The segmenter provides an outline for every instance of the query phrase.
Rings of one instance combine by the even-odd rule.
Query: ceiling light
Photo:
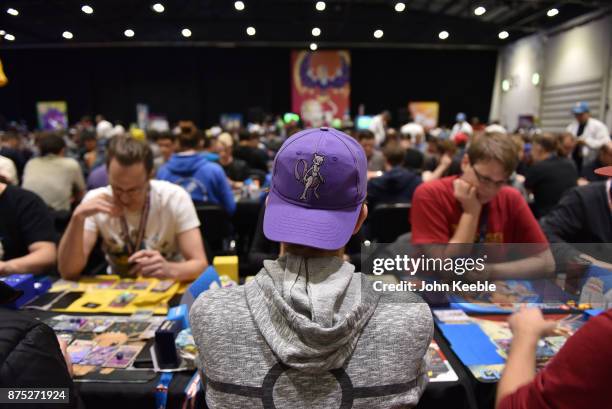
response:
[[[127,29],[124,31],[124,35],[129,38],[133,37],[135,34],[135,32],[131,29]]]
[[[15,36],[11,34],[5,34],[4,38],[9,41],[13,41],[15,40]]]
[[[164,12],[165,8],[161,3],[157,3],[153,5],[152,8],[155,12],[160,13]]]
[[[510,81],[508,79],[504,79],[502,82],[502,90],[506,92],[510,90]]]
[[[8,8],[6,12],[10,15],[14,16],[18,16],[19,14],[18,10],[17,10],[13,8]]]
[[[6,34],[5,30],[0,30],[0,36],[4,36]]]
[[[244,2],[240,1],[236,1],[234,4],[235,9],[239,11],[241,11],[245,9],[245,5]]]
[[[318,47],[316,43],[311,43],[310,46],[310,50],[312,51],[316,51]]]
[[[317,11],[324,11],[326,7],[326,3],[323,1],[318,1],[315,6]]]
[[[498,38],[502,40],[507,39],[509,37],[509,33],[506,31],[502,31],[498,33]]]
[[[480,16],[486,13],[486,8],[482,6],[478,6],[474,11],[474,14],[478,16]]]
[[[256,29],[253,27],[251,26],[246,29],[246,31],[247,35],[252,36],[254,36],[256,33]]]
[[[449,33],[446,31],[441,31],[438,35],[438,37],[442,40],[444,40],[448,38],[449,37]]]
[[[555,8],[552,8],[547,11],[547,16],[549,17],[553,17],[559,14],[559,10]]]
[[[533,73],[532,76],[531,80],[533,85],[536,86],[540,83],[540,74],[536,72],[537,73]]]
[[[374,31],[374,34],[373,34],[376,39],[379,39],[383,37],[384,33],[382,30],[378,29]]]
[[[94,11],[92,7],[88,5],[83,5],[81,8],[82,12],[84,12],[86,14],[92,14]]]
[[[398,12],[403,12],[405,9],[405,3],[401,2],[397,2],[395,5],[395,11]]]
[[[73,34],[69,31],[65,31],[62,33],[62,37],[65,39],[69,39],[67,40],[73,39]]]
[[[192,33],[190,29],[186,28],[184,28],[181,32],[182,35],[187,38],[190,37],[191,37]]]
[[[317,37],[320,36],[321,32],[321,29],[317,27],[314,27],[311,32],[313,36]]]

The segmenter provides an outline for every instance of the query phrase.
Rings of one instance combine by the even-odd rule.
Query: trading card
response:
[[[149,282],[151,281],[136,281],[131,288],[133,290],[141,291],[143,290],[147,290],[151,283]]]
[[[80,365],[86,365],[101,366],[114,355],[118,348],[117,346],[109,346],[105,347],[99,346],[95,346],[89,353],[85,358],[81,360]]]
[[[131,365],[133,361],[142,349],[142,345],[121,345],[116,351],[103,365],[104,367],[119,368],[126,368]]]
[[[109,304],[110,307],[119,308],[127,306],[128,304],[136,298],[136,294],[132,293],[125,292],[120,294]]]
[[[57,332],[62,331],[66,331],[71,332],[76,331],[86,324],[88,320],[84,318],[80,317],[67,317],[57,322],[54,326],[53,324],[53,329]]]
[[[79,340],[75,340],[67,349],[69,355],[73,364],[80,364],[83,360],[91,351],[95,347],[95,343],[92,341]]]
[[[94,287],[94,289],[99,290],[108,289],[112,287],[116,282],[116,280],[106,280],[108,281],[104,281],[97,283]]]
[[[122,290],[126,290],[130,288],[131,288],[134,283],[134,281],[130,280],[121,280],[121,281],[117,283],[114,287],[114,289]]]
[[[174,281],[170,280],[163,280],[159,282],[155,285],[155,287],[150,291],[155,292],[164,292],[168,290],[174,283]]]
[[[146,321],[127,321],[125,322],[115,322],[109,329],[108,327],[108,332],[120,332],[128,335],[129,336],[140,334],[147,329],[150,325],[150,323]]]
[[[105,319],[95,318],[93,319],[89,319],[88,322],[83,325],[78,331],[81,332],[96,332],[94,333],[104,332],[110,326],[114,323],[111,319]]]

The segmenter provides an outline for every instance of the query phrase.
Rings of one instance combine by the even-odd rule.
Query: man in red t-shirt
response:
[[[539,338],[550,333],[556,327],[556,323],[544,320],[540,309],[535,308],[522,310],[510,317],[509,322],[513,334],[513,338],[505,368],[498,386],[496,404],[496,409],[543,409],[612,408],[612,393],[610,389],[610,380],[612,376],[612,349],[608,346],[612,335],[612,308],[606,311],[588,322],[566,341],[564,345],[552,360],[536,376],[535,369],[536,348]]]
[[[530,249],[537,255],[515,262],[499,263],[486,270],[490,278],[515,278],[528,277],[534,272],[551,273],[554,269],[554,261],[547,245],[547,240],[524,199],[518,191],[507,185],[508,179],[517,166],[518,158],[515,145],[507,135],[499,134],[492,134],[479,137],[470,145],[461,163],[463,175],[448,177],[420,185],[414,193],[411,212],[412,244],[434,244],[449,243],[466,244],[478,242],[483,243],[528,243],[541,244]]]

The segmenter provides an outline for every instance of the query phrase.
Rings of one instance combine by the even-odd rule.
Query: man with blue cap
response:
[[[576,120],[571,123],[567,126],[566,131],[578,138],[578,142],[582,144],[582,149],[583,165],[586,165],[596,160],[598,150],[605,144],[610,141],[610,133],[606,125],[602,122],[590,116],[590,110],[587,102],[582,101],[577,103],[573,106],[572,111]]]
[[[473,135],[473,129],[471,125],[466,121],[466,114],[460,111],[456,116],[456,122],[451,131],[450,139],[454,141],[456,134],[463,133],[469,136]]]

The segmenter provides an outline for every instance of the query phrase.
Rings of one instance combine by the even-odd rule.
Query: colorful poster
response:
[[[420,124],[427,130],[437,127],[439,115],[439,102],[410,102],[408,105],[408,109],[411,115],[415,122]]]
[[[292,99],[292,112],[299,113],[306,126],[316,127],[326,125],[331,125],[334,119],[342,119],[350,114],[350,55],[348,51],[338,50],[334,51],[319,51],[315,52],[301,51],[293,51],[291,55]]]
[[[38,102],[36,106],[37,110],[38,124],[40,129],[45,130],[52,130],[67,129],[68,125],[67,108],[67,103],[64,101],[46,101],[44,102]]]

